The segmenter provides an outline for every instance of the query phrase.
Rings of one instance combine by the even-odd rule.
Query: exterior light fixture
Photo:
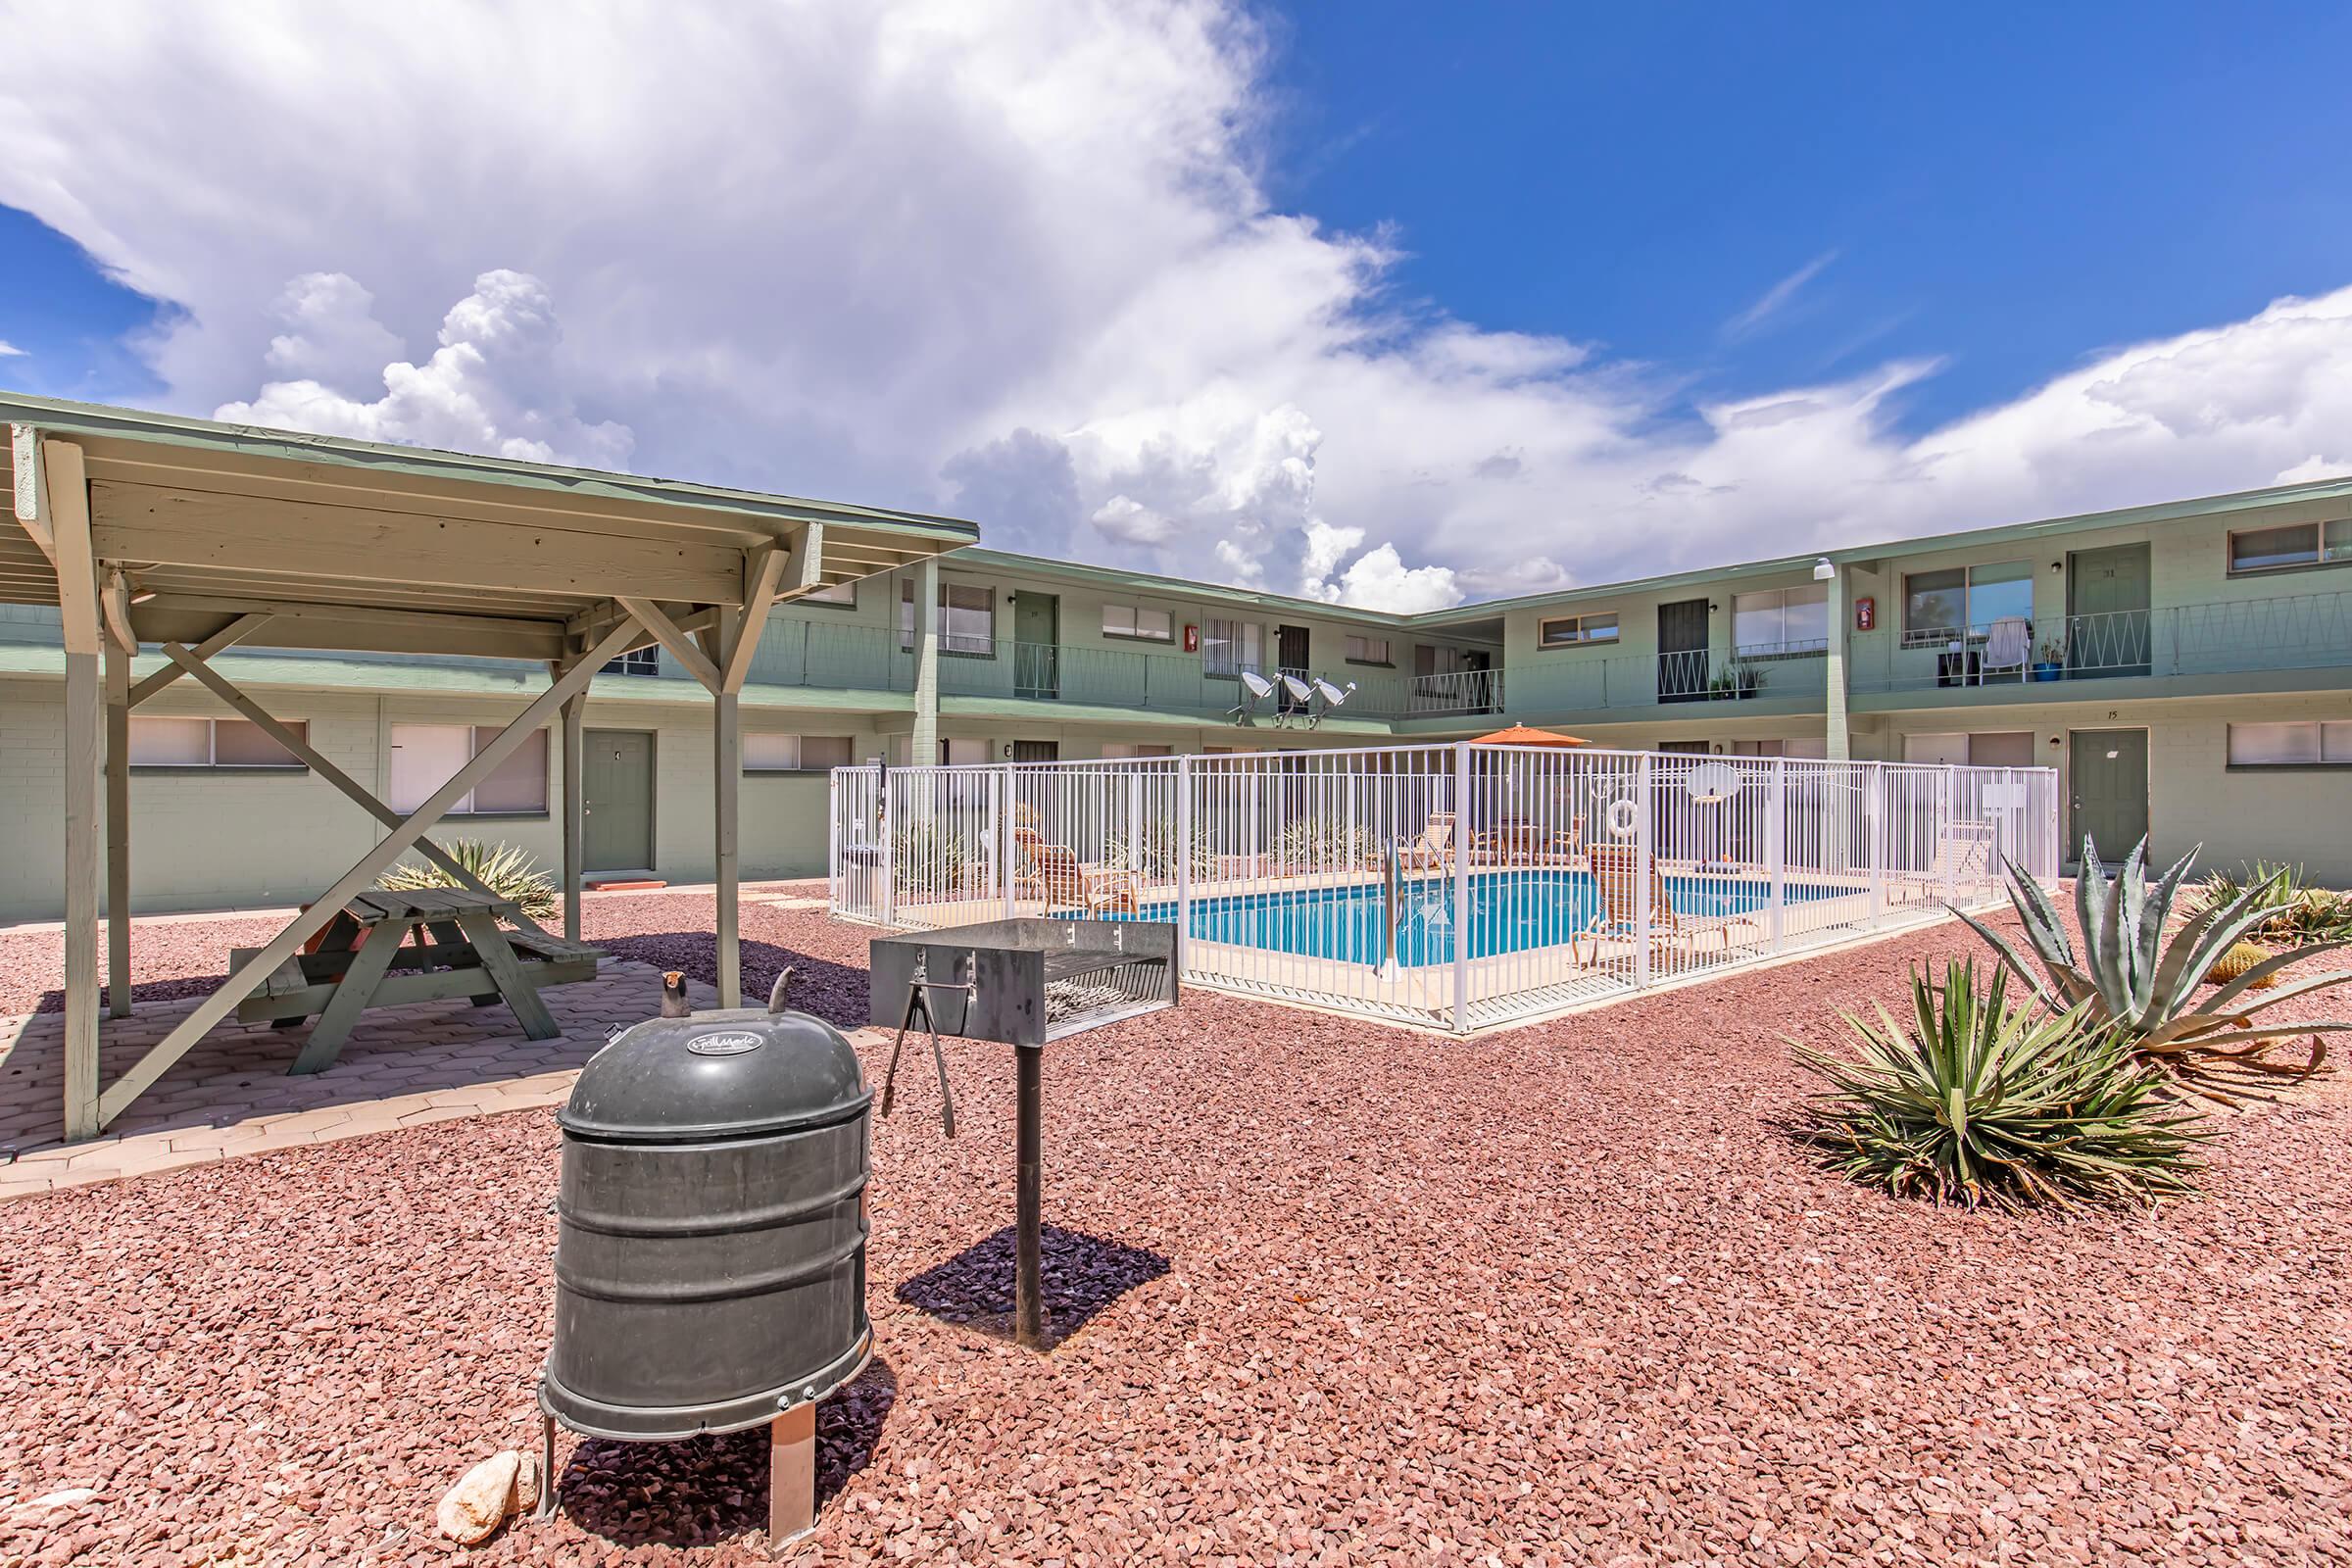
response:
[[[1836,567],[1826,556],[1817,561],[1812,572],[1813,580],[1824,582],[1833,580],[1836,575]]]

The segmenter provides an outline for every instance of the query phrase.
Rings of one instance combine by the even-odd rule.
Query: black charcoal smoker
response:
[[[864,1298],[870,1095],[851,1044],[825,1021],[782,1007],[787,971],[767,1008],[688,1011],[680,975],[666,976],[662,1016],[628,1027],[585,1065],[558,1121],[563,1131],[554,1331],[538,1396],[543,1418],[542,1515],[555,1507],[554,1425],[624,1441],[660,1441],[771,1426],[770,1543],[779,1545],[814,1529],[815,1403],[862,1370],[873,1347]]]
[[[897,1030],[880,1110],[889,1115],[899,1054],[918,1018],[927,1031],[940,1083],[944,1133],[955,1136],[954,1109],[940,1035],[1011,1044],[1016,1056],[1016,1227],[1015,1334],[1018,1345],[1033,1349],[1047,1346],[1042,1277],[1042,1060],[1045,1046],[1074,1034],[1177,1004],[1176,928],[1172,922],[1007,919],[872,940],[869,947],[869,1020]]]

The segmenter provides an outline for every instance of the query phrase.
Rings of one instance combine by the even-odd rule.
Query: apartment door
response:
[[[1661,702],[1689,701],[1705,696],[1708,680],[1708,601],[1703,598],[1663,604],[1658,607],[1658,695]]]
[[[2070,677],[2148,674],[2150,666],[2150,546],[2142,543],[2068,554],[2068,616],[2065,662]]]
[[[2071,859],[2087,834],[2104,862],[2118,865],[2149,829],[2148,734],[2144,729],[2073,730],[2070,737],[2071,823],[2064,854]]]
[[[1471,711],[1488,712],[1494,710],[1495,702],[1491,654],[1480,650],[1468,650],[1462,656],[1463,683]]]
[[[1014,688],[1017,696],[1050,700],[1058,698],[1058,596],[1023,590],[1014,596]]]
[[[1276,662],[1280,672],[1305,683],[1309,678],[1310,642],[1308,628],[1300,626],[1279,625],[1276,637]],[[1285,687],[1277,695],[1283,712],[1294,712],[1302,710],[1305,705]]]
[[[584,731],[581,772],[584,818],[583,871],[653,870],[654,735],[649,732],[594,729]]]

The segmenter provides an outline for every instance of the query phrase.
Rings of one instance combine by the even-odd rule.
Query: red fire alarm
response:
[[[1871,597],[1860,597],[1855,602],[1855,630],[1869,632],[1875,628],[1875,599]]]
[[[1184,629],[1183,647],[1186,653],[1197,653],[1199,649],[1199,630],[1196,624],[1187,624]]]

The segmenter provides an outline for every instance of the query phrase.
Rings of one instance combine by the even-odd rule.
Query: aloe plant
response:
[[[444,848],[451,858],[499,896],[513,901],[523,914],[535,920],[554,916],[560,904],[557,883],[538,867],[532,856],[514,845],[453,837]],[[403,861],[388,868],[378,879],[378,886],[393,892],[461,886],[456,877],[436,864],[420,860]]]
[[[2002,1209],[2150,1200],[2192,1191],[2196,1147],[2211,1134],[2201,1118],[2170,1099],[2118,1036],[2090,1026],[2087,1004],[2057,1013],[2007,1001],[2005,972],[1996,966],[1985,986],[1971,962],[1954,960],[1939,987],[1914,971],[1912,1024],[1907,1030],[1880,1007],[1877,1025],[1848,1015],[1859,1049],[1851,1056],[1796,1044],[1795,1059],[1829,1085],[1811,1101],[1808,1139],[1830,1169],[1895,1194]]]
[[[2042,887],[2011,860],[2006,866],[2008,889],[2028,940],[2047,976],[2046,985],[2008,940],[1963,910],[1960,914],[2054,1013],[2082,1010],[2089,1026],[2112,1031],[2142,1060],[2165,1070],[2184,1090],[2229,1103],[2250,1080],[2310,1076],[2326,1060],[2323,1034],[2352,1029],[2343,1021],[2263,1022],[2257,1016],[2282,1003],[2351,981],[2352,972],[2330,972],[2271,989],[2261,1000],[2242,1000],[2284,968],[2332,949],[2352,946],[2352,938],[2312,944],[2266,957],[2201,1000],[2195,995],[2216,964],[2236,943],[2285,908],[2283,877],[2276,875],[2225,902],[2197,908],[2167,941],[2172,908],[2197,852],[2184,856],[2151,886],[2145,879],[2145,839],[2133,848],[2111,886],[2094,845],[2085,837],[2075,898],[2085,950],[2079,962],[2064,922]],[[2311,1035],[2311,1057],[2300,1064],[2268,1060],[2267,1052],[2282,1036]]]

